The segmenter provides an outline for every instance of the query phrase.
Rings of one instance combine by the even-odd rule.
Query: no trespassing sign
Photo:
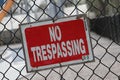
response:
[[[91,61],[93,60],[93,56],[91,46],[88,29],[84,18],[77,19],[73,17],[71,18],[64,18],[59,20],[59,19],[55,22],[50,21],[36,22],[38,23],[25,24],[21,25],[21,30],[23,39],[23,43],[25,55],[27,67],[28,72],[33,71],[46,69],[55,67],[59,67],[61,64],[62,66],[74,64]]]

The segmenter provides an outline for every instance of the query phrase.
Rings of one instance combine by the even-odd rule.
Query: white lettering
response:
[[[36,47],[36,51],[38,63],[41,59],[41,62],[43,60],[42,57],[40,47]]]
[[[60,41],[62,37],[60,27],[58,26],[55,27],[55,32],[56,38],[59,42]]]
[[[72,48],[69,46],[71,45],[70,41],[67,41],[66,43],[68,51],[68,55],[71,56],[72,56]]]
[[[31,50],[33,54],[34,62],[38,61],[36,59],[35,47],[32,47]]]
[[[53,57],[55,59],[56,52],[56,48],[55,44],[51,44]]]
[[[86,51],[83,39],[80,39],[79,42],[80,46],[80,50],[83,55],[84,53],[85,55]]]
[[[57,40],[60,41],[62,37],[61,32],[61,30],[59,26],[55,26],[57,27],[49,27],[49,31],[51,43],[52,42]]]
[[[77,40],[73,40],[73,44],[75,51],[74,55],[77,55],[77,53],[80,54],[80,48],[79,41]]]
[[[31,52],[33,53],[30,53],[34,56],[33,57],[34,62],[38,62],[43,61],[56,59],[60,58],[64,58],[73,56],[77,56],[81,54],[85,54],[86,52],[85,43],[84,45],[84,41],[81,37],[80,39],[72,40],[64,41],[57,43],[48,44],[34,47],[31,47]]]
[[[50,37],[51,42],[56,41],[55,34],[54,27],[49,27],[49,31]]]
[[[47,47],[48,57],[49,60],[52,60],[52,53],[50,49],[51,49],[51,47],[48,43]]]
[[[57,43],[57,50],[58,58],[63,57],[61,49],[59,43]]]
[[[66,57],[67,57],[67,50],[65,46],[65,42],[63,42],[61,43],[61,47],[63,50],[63,56]]]
[[[47,60],[46,52],[45,45],[42,45],[41,47],[42,57],[43,55],[43,60]]]

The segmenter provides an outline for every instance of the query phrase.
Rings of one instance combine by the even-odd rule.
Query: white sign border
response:
[[[83,63],[88,62],[94,61],[94,56],[93,58],[94,55],[93,54],[91,42],[90,37],[88,26],[87,19],[85,17],[87,16],[83,15],[82,16],[76,15],[78,16],[73,16],[65,18],[57,19],[57,21],[55,21],[55,23],[68,21],[73,20],[79,19],[83,19],[84,20],[84,24],[86,31],[85,30],[88,44],[89,55],[81,57],[84,59],[80,60],[77,60],[66,62],[59,63],[45,66],[42,66],[34,68],[30,65],[30,60],[28,56],[29,56],[28,53],[27,45],[26,38],[24,32],[26,28],[34,27],[43,25],[52,24],[54,23],[52,20],[47,20],[39,22],[35,22],[31,23],[21,24],[20,26],[23,42],[24,52],[26,64],[27,72],[31,72],[35,71],[48,69],[62,66],[71,65]]]

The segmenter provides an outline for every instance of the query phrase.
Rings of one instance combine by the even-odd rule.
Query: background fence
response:
[[[120,43],[119,45],[120,39],[120,0],[13,0],[14,3],[10,11],[8,11],[4,10],[5,3],[10,0],[4,0],[4,4],[2,0],[0,0],[1,11],[3,10],[8,13],[0,23],[0,80],[120,80]],[[48,70],[32,72],[33,73],[28,73],[26,72],[26,68],[25,59],[23,55],[23,47],[21,44],[21,37],[19,25],[28,22],[33,22],[47,19],[51,19],[53,20],[57,18],[63,17],[67,17],[73,15],[77,15],[79,14],[86,14],[88,19],[90,20],[90,26],[89,24],[90,30],[90,36],[92,43],[92,47],[94,54],[95,61],[94,62],[75,65],[70,65],[63,67],[57,68],[53,68]]]

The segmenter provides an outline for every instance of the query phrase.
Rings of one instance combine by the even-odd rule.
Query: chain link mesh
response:
[[[5,3],[10,0],[4,0],[4,3],[0,0],[1,11],[3,10],[8,13],[0,23],[0,80],[120,80],[120,43],[119,45],[120,39],[120,3],[119,5],[120,0],[12,0],[14,3],[10,11],[8,11],[4,10]],[[24,59],[23,49],[19,25],[25,23],[38,21],[42,20],[51,19],[53,20],[57,18],[64,17],[68,17],[74,15],[78,15],[80,14],[86,14],[88,19],[90,20],[90,36],[92,43],[92,47],[94,54],[95,61],[90,63],[86,63],[74,65],[69,65],[64,67],[48,69],[48,70],[32,72],[33,73],[27,73],[26,70],[25,57]]]

